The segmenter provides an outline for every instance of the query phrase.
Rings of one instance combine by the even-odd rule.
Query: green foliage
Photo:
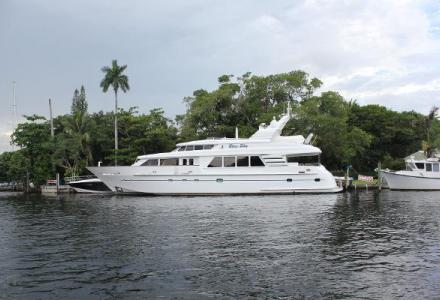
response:
[[[103,90],[103,92],[107,92],[110,86],[113,88],[115,96],[114,124],[114,139],[115,143],[114,154],[114,159],[115,165],[117,165],[119,144],[118,137],[118,102],[117,98],[118,94],[118,90],[121,89],[125,93],[130,89],[127,76],[123,74],[128,65],[119,66],[117,63],[117,60],[113,60],[111,67],[104,66],[101,70],[105,75],[100,84],[100,85]]]
[[[80,92],[76,89],[75,88],[73,99],[72,98],[71,113],[74,114],[80,112],[87,112],[88,104],[86,100],[86,96],[84,87],[82,85],[80,91]]]
[[[316,134],[315,143],[322,151],[322,161],[329,169],[339,169],[348,164],[351,164],[355,158],[363,155],[371,142],[372,138],[368,133],[357,127],[350,125],[349,120],[350,108],[347,102],[338,94],[334,92],[326,92],[317,97],[311,97],[301,102],[299,106],[297,119],[293,121],[297,127],[307,131],[301,132],[305,135],[312,133]]]
[[[350,119],[349,123],[360,128],[371,135],[373,139],[366,155],[358,158],[357,163],[360,169],[371,170],[377,166],[378,161],[382,161],[383,168],[392,168],[397,164],[392,160],[397,159],[401,159],[410,154],[420,150],[422,140],[425,138],[425,130],[423,124],[424,115],[413,112],[405,112],[399,113],[378,105],[372,105],[360,106],[356,104],[352,106]]]
[[[24,155],[23,150],[18,150],[11,152],[5,152],[0,155],[0,182],[25,182],[27,167],[29,164],[28,158]]]
[[[219,88],[211,92],[201,89],[194,91],[193,96],[184,98],[188,108],[185,115],[178,116],[176,120],[181,127],[180,139],[185,140],[214,136],[219,137],[233,137],[237,125],[242,136],[248,136],[253,133],[260,123],[270,121],[274,115],[278,115],[285,109],[287,100],[297,103],[303,99],[308,99],[322,83],[317,78],[309,79],[308,74],[302,71],[294,71],[292,72],[266,76],[254,76],[249,73],[237,78],[236,82],[231,82],[233,75],[224,75],[219,77]]]
[[[116,95],[120,87],[124,93],[130,89],[127,76],[123,74],[124,71],[127,67],[127,65],[119,66],[117,60],[113,60],[111,67],[106,66],[101,69],[105,75],[103,79],[100,84],[100,86],[103,90],[103,92],[107,92],[111,85]]]
[[[162,109],[152,109],[149,114],[138,114],[136,107],[132,107],[127,111],[121,109],[119,112],[120,120],[120,124],[119,129],[121,150],[118,151],[118,162],[125,164],[131,164],[138,155],[170,151],[175,147],[177,136],[177,129],[173,126],[172,121],[166,118]]]
[[[279,117],[286,109],[286,103],[290,101],[295,116],[286,126],[283,133],[287,135],[315,133],[313,143],[322,150],[322,163],[331,170],[339,170],[350,164],[359,172],[371,173],[380,161],[385,168],[402,169],[403,158],[423,147],[426,151],[440,146],[440,123],[436,116],[438,109],[434,108],[428,116],[413,112],[396,112],[379,105],[360,105],[353,101],[347,101],[336,92],[328,91],[316,96],[316,91],[323,84],[318,78],[310,78],[303,70],[265,76],[257,76],[247,73],[239,77],[224,74],[218,78],[219,85],[213,92],[198,88],[191,96],[184,99],[188,109],[185,114],[176,117],[176,124],[166,117],[163,109],[153,109],[147,114],[140,114],[135,106],[126,110],[118,108],[120,147],[115,156],[121,164],[130,165],[138,155],[171,151],[177,142],[210,137],[233,137],[237,126],[241,137],[248,137],[253,134],[261,123],[268,123],[275,117]],[[37,185],[54,176],[56,171],[65,175],[84,174],[88,165],[95,165],[100,161],[105,165],[111,164],[115,157],[113,145],[113,123],[116,116],[113,112],[100,112],[89,114],[85,91],[82,87],[74,92],[70,114],[59,116],[54,119],[55,137],[51,139],[49,121],[40,115],[26,116],[26,122],[18,124],[12,136],[12,141],[20,150],[0,154],[0,181],[23,181],[28,170],[32,181]],[[127,76],[121,74],[127,66],[118,66],[114,60],[112,66],[103,68],[106,76],[101,83],[104,93],[111,86],[117,95],[118,88],[124,91],[129,89]]]
[[[203,89],[196,90],[191,97],[185,98],[187,113],[176,117],[176,121],[180,128],[179,140],[203,139],[210,136],[223,137],[233,137],[237,125],[241,137],[248,137],[254,133],[260,123],[269,123],[274,116],[278,117],[285,110],[288,100],[292,103],[296,117],[287,124],[283,134],[315,134],[314,143],[323,150],[322,161],[330,170],[342,169],[347,164],[353,165],[356,170],[369,173],[376,168],[379,161],[383,161],[383,166],[392,168],[402,164],[402,158],[420,149],[422,143],[427,137],[430,141],[428,149],[440,146],[440,125],[433,112],[427,118],[415,112],[396,112],[379,105],[360,106],[354,101],[347,101],[336,92],[325,92],[318,96],[313,96],[317,89],[323,84],[317,77],[310,79],[307,73],[300,71],[264,76],[255,76],[247,73],[233,81],[234,75],[220,75],[218,88],[210,92]]]
[[[28,170],[32,170],[30,178],[35,184],[42,184],[53,172],[53,163],[51,159],[53,151],[54,142],[50,136],[50,129],[49,122],[44,117],[36,115],[31,116],[25,116],[26,122],[18,124],[12,136],[12,142],[21,148],[21,154],[26,158]]]

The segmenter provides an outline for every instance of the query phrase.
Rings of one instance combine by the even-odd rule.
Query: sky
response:
[[[200,88],[211,90],[217,88],[217,78],[223,74],[241,75],[248,72],[258,75],[267,75],[301,69],[325,82],[320,91],[336,90],[348,100],[355,100],[361,104],[381,104],[398,111],[409,110],[427,113],[433,105],[440,105],[440,1],[420,0],[270,0],[163,0],[159,1],[141,0],[81,0],[69,1],[47,0],[0,0],[0,152],[13,149],[8,140],[13,126],[13,82],[16,81],[16,99],[18,116],[37,114],[49,116],[48,99],[52,98],[54,115],[69,113],[74,90],[84,84],[90,111],[112,111],[114,103],[113,94],[103,93],[99,86],[102,76],[101,68],[116,58],[121,65],[126,64],[131,90],[119,96],[120,107],[138,106],[141,113],[160,106],[170,118],[185,112],[183,98]]]

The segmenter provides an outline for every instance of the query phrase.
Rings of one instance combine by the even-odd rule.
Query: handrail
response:
[[[66,183],[70,183],[69,182],[82,180],[96,178],[96,176],[92,175],[84,175],[80,176],[74,175],[75,176],[65,177],[64,179]]]

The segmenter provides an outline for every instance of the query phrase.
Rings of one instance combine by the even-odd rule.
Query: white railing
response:
[[[92,175],[85,175],[81,176],[73,175],[75,176],[65,177],[64,179],[66,184],[70,183],[69,182],[82,180],[96,178],[96,176]]]

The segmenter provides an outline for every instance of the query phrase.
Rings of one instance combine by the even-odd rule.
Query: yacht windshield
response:
[[[288,156],[287,158],[287,162],[290,163],[299,163],[297,164],[302,165],[306,166],[308,165],[312,166],[315,166],[320,164],[320,156],[318,155],[314,155],[312,156]]]

